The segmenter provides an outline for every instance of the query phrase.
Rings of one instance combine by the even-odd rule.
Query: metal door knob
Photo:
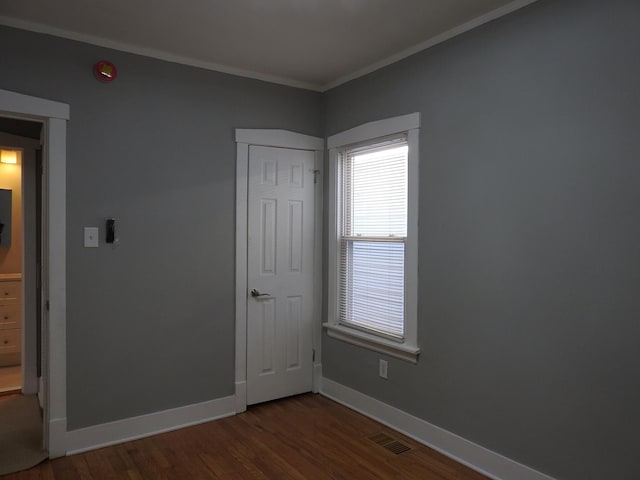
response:
[[[252,297],[267,297],[271,296],[270,294],[266,293],[260,293],[258,290],[254,289],[250,291]]]

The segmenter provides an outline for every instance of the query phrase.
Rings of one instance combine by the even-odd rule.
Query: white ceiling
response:
[[[528,4],[536,0],[146,0],[0,0],[0,23],[181,63],[322,91],[385,65]]]

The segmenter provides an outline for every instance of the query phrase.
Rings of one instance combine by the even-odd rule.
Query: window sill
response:
[[[417,347],[408,345],[404,343],[399,343],[370,334],[339,325],[330,323],[324,323],[323,325],[327,330],[329,337],[333,338],[374,351],[416,364],[421,350]]]

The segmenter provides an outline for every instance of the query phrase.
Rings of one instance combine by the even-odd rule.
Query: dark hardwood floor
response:
[[[370,419],[319,395],[308,394],[250,407],[247,413],[102,449],[48,461],[27,471],[5,476],[1,480],[15,480],[170,479],[314,479],[327,479],[488,480],[484,476]],[[402,453],[394,453],[389,449],[403,450],[394,440],[410,448]]]

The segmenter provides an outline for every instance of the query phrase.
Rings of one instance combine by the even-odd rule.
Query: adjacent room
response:
[[[636,480],[640,474],[637,433],[640,429],[640,294],[640,135],[640,2],[584,0],[198,0],[158,2],[7,0],[0,8],[0,420],[0,454],[0,473],[7,450],[28,437],[34,460],[8,478],[414,478],[440,480]],[[29,399],[29,414],[1,413],[15,399]],[[29,433],[18,428],[18,416],[29,424]]]

